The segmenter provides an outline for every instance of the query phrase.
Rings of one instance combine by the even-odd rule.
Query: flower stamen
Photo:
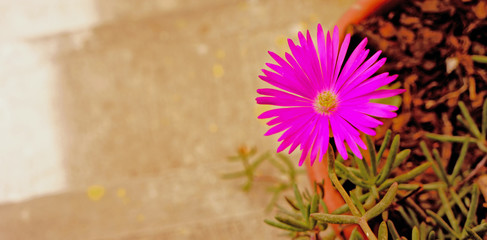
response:
[[[332,112],[336,109],[337,105],[337,95],[330,91],[324,91],[319,94],[315,100],[314,107],[317,112],[321,114],[328,114]]]

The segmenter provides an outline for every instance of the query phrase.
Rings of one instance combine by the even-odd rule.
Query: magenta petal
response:
[[[302,166],[307,156],[309,155],[310,149],[312,145],[316,138],[317,133],[316,128],[312,130],[309,135],[306,139],[304,143],[305,144],[301,144],[302,152],[299,163],[299,166]]]
[[[272,96],[273,97],[280,98],[293,99],[304,102],[309,102],[311,106],[312,102],[312,101],[308,99],[282,91],[274,89],[266,88],[262,88],[264,89],[258,89],[257,92],[258,93],[262,95]]]
[[[322,138],[321,145],[321,153],[319,159],[320,163],[323,158],[323,157],[327,152],[330,138],[329,135],[329,127],[330,129],[329,118],[326,116],[324,116],[321,120],[320,126],[322,131],[321,138]]]
[[[310,104],[309,102],[301,101],[300,99],[290,98],[286,98],[268,97],[257,97],[256,100],[258,104],[272,105],[279,106],[310,106]]]
[[[392,118],[396,116],[397,114],[393,112],[391,112],[397,110],[397,107],[389,105],[377,103],[367,103],[369,104],[364,104],[358,111],[372,116],[386,118]]]
[[[320,23],[317,29],[317,37],[318,51],[320,63],[322,79],[322,81],[320,85],[320,89],[327,89],[330,87],[330,83],[326,78],[328,70],[327,67],[327,53],[324,33]]]
[[[282,114],[287,114],[294,111],[301,111],[308,110],[309,112],[309,107],[291,107],[287,108],[280,108],[269,110],[263,113],[258,116],[258,119],[264,119],[269,118],[276,117]]]
[[[364,38],[354,50],[346,62],[337,80],[336,87],[336,89],[340,89],[343,84],[348,78],[365,59],[369,52],[364,49],[367,43],[367,38]]]
[[[332,88],[336,85],[336,81],[338,78],[340,70],[342,67],[346,52],[347,52],[348,46],[350,42],[350,34],[347,34],[344,39],[339,53],[336,66],[334,70],[334,74],[333,79],[335,80]]]
[[[319,154],[322,143],[324,141],[323,136],[323,126],[321,119],[319,119],[316,127],[317,131],[317,135],[312,148],[311,158],[311,163],[314,163],[318,154]]]
[[[322,116],[318,121],[317,126],[318,134],[312,149],[313,151],[311,157],[311,164],[312,162],[312,165],[318,156],[319,162],[322,159],[324,154],[326,154],[329,142],[329,121],[327,116]]]
[[[318,79],[319,81],[317,74],[313,69],[313,65],[311,56],[310,56],[305,52],[306,50],[306,45],[305,45],[301,47],[294,45],[294,44],[290,39],[289,41],[289,46],[297,63],[304,73],[304,78],[306,78],[312,89],[316,90],[318,87]],[[306,42],[303,35],[300,32],[300,41]]]
[[[377,62],[369,68],[356,77],[350,84],[341,89],[342,94],[346,94],[352,91],[361,83],[365,81],[376,72],[379,68],[383,66],[386,60],[385,57]]]
[[[277,153],[281,152],[291,145],[293,143],[292,139],[286,138],[288,139],[284,139],[277,149]]]
[[[300,144],[296,140],[301,134],[303,131],[308,125],[306,124],[310,121],[312,117],[315,117],[313,115],[309,115],[306,117],[304,117],[293,122],[290,128],[285,131],[279,139],[278,141],[282,141],[281,145],[278,148],[277,152],[279,152],[285,149],[291,145],[291,144],[295,143]],[[290,153],[291,152],[295,149],[290,149]]]
[[[276,125],[269,129],[264,135],[265,136],[267,136],[272,135],[285,130],[291,127],[290,125],[285,123],[281,123],[281,124]]]
[[[389,76],[383,76],[383,74],[379,75],[377,75],[377,76],[370,79],[356,87],[356,88],[361,90],[362,91],[357,91],[349,92],[351,93],[345,95],[344,99],[348,99],[352,100],[356,98],[359,98],[368,97],[368,99],[382,98],[384,98],[379,96],[379,94],[383,94],[387,92],[388,91],[383,91],[377,92],[376,90],[390,83],[396,79],[397,75]],[[403,90],[400,90],[395,94],[389,96],[393,96],[402,93]],[[391,91],[390,93],[394,92],[395,91]]]
[[[311,153],[311,155],[310,157],[315,157],[310,159],[313,163],[316,158],[316,154],[313,156],[313,151],[312,147],[314,144],[318,135],[318,128],[315,127],[311,132],[311,133],[306,140],[304,147],[302,144],[303,149],[302,150],[302,156],[301,156],[299,165],[301,166],[307,156]],[[317,121],[316,120],[314,126],[316,126]],[[306,156],[304,153],[307,153]]]
[[[307,81],[303,81],[301,77],[300,79],[295,72],[294,68],[290,65],[284,60],[274,53],[270,52],[269,53],[280,66],[273,64],[267,63],[266,65],[277,73],[279,74],[274,74],[271,76],[268,75],[269,71],[263,71],[264,73],[275,81],[281,82],[288,82],[287,86],[289,86],[288,88],[293,90],[290,91],[305,97],[311,97],[312,92],[309,91],[309,85]]]
[[[304,127],[308,125],[309,121],[314,117],[316,116],[309,114],[308,115],[304,115],[299,118],[296,118],[294,122],[293,123],[292,127],[282,134],[278,141],[281,141],[285,139],[290,139],[294,141],[299,135],[298,133],[301,133]]]
[[[403,93],[407,90],[404,89],[386,89],[382,90],[377,90],[371,93],[364,95],[364,97],[368,97],[372,99],[376,99],[392,97]]]
[[[312,115],[309,115],[308,118],[300,122],[293,123],[293,126],[286,130],[283,134],[279,139],[278,141],[282,141],[282,142],[278,150],[283,150],[290,146],[291,144],[290,150],[289,148],[289,153],[292,153],[301,143],[300,137],[303,135],[308,135],[309,133],[310,126],[308,123],[316,116]]]
[[[320,136],[321,132],[320,133],[320,128],[318,125],[315,129],[316,131],[316,135],[312,143],[310,159],[312,165],[316,159],[317,156],[319,151],[319,147],[321,143],[322,139]]]
[[[336,81],[335,77],[334,79],[335,74],[335,70],[339,67],[337,63],[339,55],[339,35],[338,28],[339,27],[335,26],[333,31],[332,42],[332,61],[331,76],[332,86],[335,85]]]
[[[326,46],[326,64],[325,81],[327,81],[330,85],[334,82],[332,78],[333,74],[334,62],[333,48],[333,44],[331,38],[330,32],[327,33],[325,48]]]
[[[291,153],[295,150],[297,146],[302,145],[301,149],[306,143],[302,141],[305,141],[310,138],[304,138],[304,140],[299,137],[303,136],[307,136],[311,135],[311,130],[310,125],[303,125],[298,128],[300,129],[294,129],[292,133],[290,134],[288,138],[284,139],[283,143],[280,145],[284,145],[278,148],[278,151],[281,151],[288,147],[292,142],[292,145],[289,150],[289,153]]]
[[[290,92],[298,94],[303,96],[307,96],[300,90],[300,88],[295,85],[291,83],[286,83],[287,79],[278,74],[263,69],[264,74],[266,74],[266,76],[259,76],[260,79],[276,87],[284,90]]]
[[[301,145],[300,149],[303,149],[305,141],[311,134],[312,130],[315,125],[316,121],[316,116],[314,116],[312,120],[308,121],[308,123],[305,128],[304,127],[302,133],[297,136],[293,144],[290,148],[289,153],[293,152],[297,147],[299,145]]]
[[[360,89],[362,91],[353,91],[348,94],[343,93],[346,91],[342,91],[342,95],[341,93],[342,98],[341,99],[345,101],[361,95],[366,94],[377,89],[378,87],[376,88],[375,89],[373,85],[371,88],[363,88],[364,85],[371,83],[379,83],[379,87],[383,86],[382,82],[390,80],[387,71],[386,73],[382,73],[371,78],[366,80],[366,81],[356,87],[356,89]]]
[[[284,122],[290,123],[290,124],[294,125],[299,123],[300,124],[305,124],[307,123],[302,120],[304,119],[308,119],[309,121],[310,116],[314,115],[309,113],[311,113],[310,109],[296,109],[282,114],[267,122],[267,125],[271,126],[274,125]]]
[[[301,68],[301,67],[295,58],[299,56],[293,56],[287,53],[286,52],[285,56],[287,60],[291,65],[293,67],[296,78],[304,85],[302,86],[306,86],[310,92],[310,94],[314,94],[316,92],[312,91],[315,90],[313,85],[312,84],[312,83],[306,75]]]
[[[360,121],[360,118],[352,118],[348,117],[351,115],[339,115],[342,117],[349,122],[349,123],[360,131],[372,136],[373,136],[377,133],[375,131],[368,126],[364,125],[362,121]],[[362,114],[360,114],[361,117],[365,117],[363,116],[369,117],[369,116]]]
[[[306,48],[308,55],[312,60],[311,59],[312,68],[315,74],[316,79],[316,83],[319,89],[320,88],[322,87],[320,86],[323,81],[322,73],[320,64],[315,46],[313,42],[309,31],[307,31],[307,38],[306,36],[307,44],[307,48]]]
[[[376,62],[382,51],[378,51],[373,55],[359,67],[355,70],[351,76],[347,77],[347,83],[343,84],[343,85],[340,89],[340,91],[346,91],[346,89],[352,89],[359,84],[364,80],[365,80],[372,75],[376,71],[372,71],[369,69],[373,68],[377,70],[377,69],[385,63],[385,58],[381,59],[384,62]],[[364,73],[368,71],[369,71],[370,75],[366,77]]]
[[[354,154],[362,160],[362,156],[360,150],[358,149],[356,140],[359,139],[359,133],[348,123],[341,118],[339,117],[337,118],[336,119],[337,123],[340,127],[348,145]]]
[[[305,158],[308,156],[310,147],[312,143],[315,138],[316,134],[314,130],[315,129],[310,128],[311,126],[315,126],[316,122],[316,118],[314,119],[310,122],[315,124],[309,124],[308,128],[303,132],[308,134],[304,135],[299,136],[301,137],[305,136],[307,138],[298,138],[300,139],[296,142],[300,142],[301,143],[301,147],[302,153],[300,158],[299,165],[300,167],[304,162]],[[293,150],[294,150],[292,146],[291,148]],[[295,145],[294,148],[296,147]]]
[[[368,56],[369,51],[368,49],[366,50],[361,52],[354,62],[353,62],[348,70],[343,69],[337,81],[340,84],[335,87],[336,91],[341,91],[344,87],[348,85],[355,80],[357,71],[358,72],[363,72],[363,69],[357,69],[358,67],[362,65],[367,56]]]
[[[358,136],[352,136],[354,140],[355,143],[361,148],[365,150],[367,150],[367,146],[366,145],[360,137],[361,136],[356,135]]]

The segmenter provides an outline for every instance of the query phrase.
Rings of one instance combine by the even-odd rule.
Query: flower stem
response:
[[[351,213],[355,216],[361,217],[360,211],[357,208],[353,203],[352,199],[350,197],[346,191],[341,184],[336,175],[334,165],[335,158],[333,150],[329,145],[328,152],[328,166],[329,175],[330,179],[335,187],[341,195],[344,200],[349,207]]]
[[[341,184],[336,175],[334,165],[335,158],[333,150],[329,145],[328,152],[328,167],[329,175],[330,179],[349,207],[351,212],[354,216],[359,217],[358,223],[361,228],[364,232],[366,236],[369,240],[377,240],[377,238],[371,229],[368,223],[366,216],[362,216],[362,215],[355,205],[354,205],[352,200],[346,191]],[[395,184],[396,189],[398,184]]]
[[[369,240],[377,240],[377,238],[371,229],[366,219],[367,218],[361,217],[358,222],[359,225],[364,232],[366,236]]]

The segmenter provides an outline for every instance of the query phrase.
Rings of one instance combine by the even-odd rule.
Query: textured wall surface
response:
[[[280,53],[286,50],[286,38],[296,39],[297,31],[309,28],[314,32],[318,22],[328,29],[354,1],[312,0],[307,1],[289,0],[155,0],[151,1],[109,0],[50,0],[37,2],[24,0],[18,2],[0,1],[1,26],[3,30],[0,36],[0,201],[0,239],[269,239],[277,237],[277,233],[263,223],[268,197],[262,188],[246,194],[239,189],[241,182],[220,179],[222,173],[240,168],[224,159],[240,145],[258,146],[264,150],[276,148],[275,138],[261,136],[267,128],[255,118],[260,109],[255,105],[256,89],[265,85],[257,78],[266,61],[271,61],[268,50]]]

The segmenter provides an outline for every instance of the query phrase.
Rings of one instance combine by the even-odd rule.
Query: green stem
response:
[[[465,142],[466,138],[465,136],[457,136],[445,135],[430,133],[426,133],[425,136],[431,139],[444,142],[461,142],[459,143]],[[473,140],[472,141],[473,143]]]
[[[335,187],[341,195],[344,200],[349,207],[351,213],[355,216],[361,217],[360,211],[357,209],[350,197],[338,179],[335,172],[334,165],[335,158],[333,150],[331,146],[329,146],[328,151],[328,157],[329,175],[330,179]]]
[[[359,219],[358,223],[360,227],[361,227],[364,232],[366,236],[369,240],[377,240],[377,238],[373,232],[368,224],[367,220],[363,217]]]
[[[313,213],[315,214],[311,214],[311,217],[321,222],[329,223],[334,224],[356,224],[360,221],[360,217],[347,215],[325,214],[327,213]]]

